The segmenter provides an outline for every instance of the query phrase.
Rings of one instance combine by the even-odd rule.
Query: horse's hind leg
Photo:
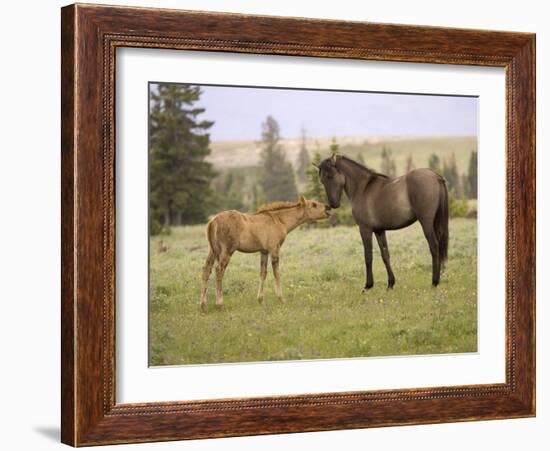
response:
[[[261,252],[261,256],[260,279],[260,283],[258,293],[258,301],[260,304],[263,302],[264,296],[264,285],[267,274],[268,253]]]
[[[394,287],[395,281],[395,277],[390,264],[390,256],[385,231],[375,232],[376,237],[380,248],[382,258],[386,268],[388,276],[388,290]]]
[[[420,220],[424,234],[428,242],[430,250],[432,257],[432,284],[434,287],[438,285],[440,280],[440,268],[439,247],[439,243],[434,229],[433,222],[433,218],[427,220],[420,219]]]
[[[218,257],[218,263],[216,266],[216,308],[223,308],[222,281],[224,276],[225,270],[229,262],[231,255],[225,250],[223,250]]]
[[[272,267],[273,272],[275,281],[275,288],[277,297],[280,303],[284,303],[284,300],[281,285],[280,279],[279,262],[279,249],[271,253],[271,257]]]
[[[200,304],[202,312],[206,310],[207,293],[208,283],[209,278],[215,261],[215,256],[211,249],[203,267],[202,274],[202,282]]]

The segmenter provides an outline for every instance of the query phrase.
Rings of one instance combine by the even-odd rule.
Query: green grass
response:
[[[258,304],[256,297],[259,278],[259,254],[235,253],[227,269],[224,281],[224,310],[214,309],[214,276],[210,280],[208,312],[202,315],[199,308],[200,272],[208,250],[203,226],[176,227],[170,236],[151,239],[150,283],[149,360],[150,365],[165,365],[354,357],[473,352],[477,350],[477,288],[476,220],[454,219],[450,224],[449,260],[439,288],[431,288],[431,258],[419,225],[388,233],[392,264],[397,281],[394,290],[386,290],[386,273],[376,245],[374,256],[375,287],[363,295],[364,271],[362,244],[357,227],[338,227],[326,229],[300,228],[289,235],[282,249],[281,266],[283,288],[286,304],[279,304],[274,293],[271,267],[267,279],[264,305]],[[159,238],[168,246],[167,252],[158,253]]]

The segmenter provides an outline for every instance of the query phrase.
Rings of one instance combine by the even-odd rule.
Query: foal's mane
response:
[[[276,201],[263,206],[258,209],[254,214],[266,213],[275,211],[297,207],[301,204],[299,202]]]
[[[354,160],[348,157],[339,154],[338,158],[345,161],[350,163],[363,170],[368,172],[371,176],[372,175],[378,176],[384,178],[390,178],[386,175],[378,172]]]

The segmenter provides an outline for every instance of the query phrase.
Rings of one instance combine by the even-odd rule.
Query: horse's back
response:
[[[231,253],[237,250],[243,252],[261,252],[269,250],[272,246],[272,241],[280,241],[281,237],[281,229],[274,227],[273,221],[269,215],[263,214],[252,214],[244,213],[234,210],[229,210],[218,213],[210,220],[208,226],[208,237],[212,247],[214,247],[212,240],[216,241],[216,245],[220,245],[227,249]],[[211,229],[215,229],[215,233],[211,233]]]
[[[275,222],[270,214],[262,213],[244,214],[244,222],[240,237],[239,251],[244,252],[266,252],[270,251],[279,243],[283,240],[285,234],[284,229],[280,224]]]

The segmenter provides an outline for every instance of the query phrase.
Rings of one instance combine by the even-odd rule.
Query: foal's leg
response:
[[[202,312],[206,310],[206,305],[207,297],[206,297],[208,285],[208,281],[215,261],[215,256],[211,249],[204,265],[202,272],[202,282],[200,304]]]
[[[271,258],[272,266],[275,282],[275,288],[277,297],[280,303],[284,303],[280,279],[279,264],[279,248],[277,250],[271,253]]]
[[[261,257],[260,279],[260,283],[258,293],[258,301],[260,304],[263,302],[264,296],[264,284],[267,274],[268,253],[261,252]]]
[[[366,268],[366,283],[363,291],[370,289],[374,285],[372,267],[373,256],[372,255],[372,230],[365,226],[360,226],[360,233],[362,238],[364,249],[364,257]]]
[[[433,218],[427,220],[420,220],[424,234],[428,242],[430,250],[432,257],[432,284],[434,287],[438,285],[440,280],[440,267],[439,248],[439,244],[433,225]]]
[[[390,257],[388,245],[387,243],[385,231],[375,232],[376,237],[380,248],[382,258],[386,268],[388,276],[388,290],[394,287],[395,281],[395,277],[390,264]]]
[[[225,270],[229,262],[231,255],[225,250],[220,253],[218,257],[218,263],[216,267],[216,308],[223,308],[222,282]]]

